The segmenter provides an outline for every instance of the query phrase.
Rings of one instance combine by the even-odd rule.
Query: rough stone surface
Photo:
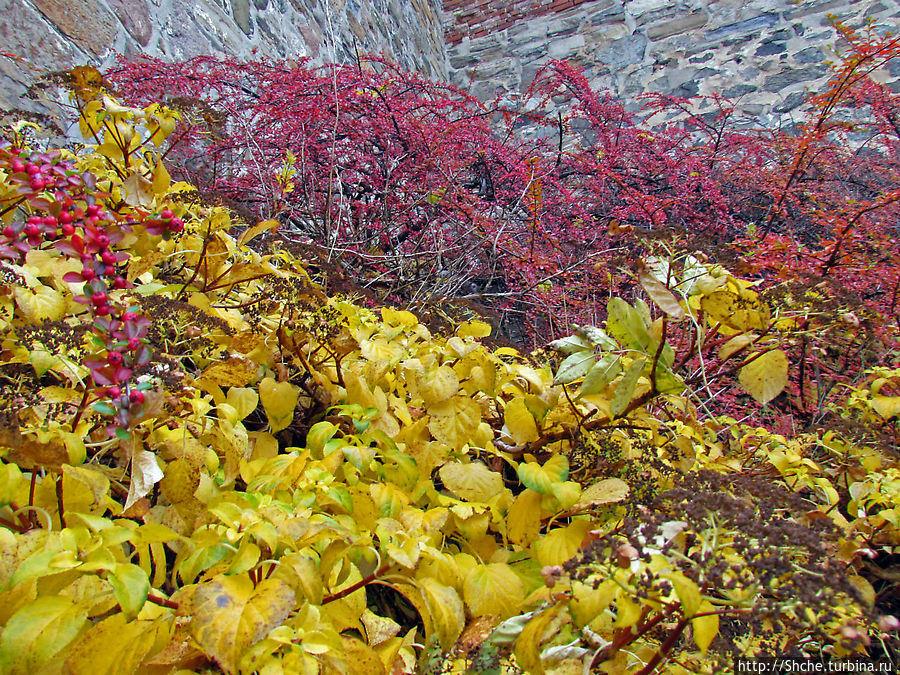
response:
[[[147,47],[152,36],[153,28],[145,0],[107,0],[107,2],[128,33],[143,47]]]
[[[96,56],[101,56],[109,50],[116,35],[116,27],[114,18],[107,10],[99,6],[92,0],[34,0],[34,6],[55,25],[57,29],[67,36],[80,48]]]

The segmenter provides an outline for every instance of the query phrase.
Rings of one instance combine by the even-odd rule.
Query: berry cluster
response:
[[[63,158],[60,152],[32,153],[0,141],[0,170],[7,174],[6,181],[19,195],[13,205],[29,214],[25,219],[11,222],[0,231],[0,258],[20,262],[30,250],[52,246],[69,258],[81,261],[81,272],[69,272],[62,278],[69,283],[83,284],[75,301],[86,306],[91,316],[95,343],[106,352],[85,360],[84,365],[89,368],[100,399],[93,405],[96,410],[115,417],[116,421],[109,431],[121,435],[144,401],[149,383],[134,385],[131,381],[134,369],[149,362],[152,355],[147,343],[147,332],[150,321],[134,307],[127,307],[111,296],[112,292],[133,287],[123,272],[130,255],[113,249],[135,225],[141,225],[151,234],[167,237],[182,231],[185,223],[167,208],[156,214],[145,214],[140,222],[102,206],[108,195],[98,190],[94,176],[77,168],[73,161]]]

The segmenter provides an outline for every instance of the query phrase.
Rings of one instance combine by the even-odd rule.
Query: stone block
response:
[[[794,61],[800,64],[806,64],[821,63],[824,59],[824,55],[818,47],[809,47],[798,52],[793,55]]]
[[[802,83],[811,84],[826,74],[827,70],[826,66],[820,66],[801,69],[790,69],[767,76],[763,84],[765,91],[776,92],[790,86]]]
[[[597,51],[596,57],[598,61],[607,65],[613,70],[619,70],[628,65],[639,63],[643,61],[648,43],[647,37],[641,33],[636,34],[612,41],[607,49]]]
[[[787,45],[783,42],[769,42],[761,45],[754,53],[755,56],[768,56],[787,53]]]
[[[709,17],[705,11],[701,11],[688,14],[686,14],[664,21],[650,25],[646,29],[647,36],[652,40],[663,39],[702,27],[708,23]]]
[[[153,28],[145,0],[107,0],[108,4],[128,33],[144,47],[148,45],[152,34]]]
[[[779,16],[773,12],[768,12],[748,19],[717,27],[706,31],[705,36],[706,40],[719,40],[747,34],[773,27],[779,23]]]
[[[63,33],[71,39],[78,47],[95,56],[102,56],[111,48],[117,33],[115,18],[106,10],[93,0],[34,0],[35,7]]]
[[[577,50],[585,46],[585,40],[583,35],[578,34],[565,38],[549,42],[548,53],[551,58],[564,58],[572,55]]]

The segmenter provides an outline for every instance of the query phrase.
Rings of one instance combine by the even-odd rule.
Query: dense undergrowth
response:
[[[671,127],[659,128],[667,151],[610,119],[615,105],[575,91],[602,144],[630,136],[632,158],[621,145],[520,153],[496,140],[479,152],[450,121],[488,128],[468,114],[474,102],[442,103],[442,118],[422,95],[403,99],[412,76],[336,69],[324,77],[295,68],[288,75],[312,87],[285,116],[301,126],[287,131],[255,109],[257,133],[232,120],[198,134],[198,100],[169,81],[138,108],[112,98],[89,69],[73,75],[84,147],[52,151],[33,123],[17,121],[0,144],[0,405],[0,670],[5,673],[577,673],[728,672],[736,655],[788,654],[897,658],[896,552],[900,542],[900,466],[896,453],[900,374],[895,362],[896,243],[890,240],[898,138],[889,136],[892,99],[860,78],[831,90],[844,103],[868,92],[878,153],[831,152],[851,129],[835,124],[823,98],[813,107],[820,120],[742,160],[749,133],[716,151]],[[446,301],[463,275],[485,276],[460,264],[474,250],[530,308],[532,337],[562,303],[573,309],[546,350],[529,355],[491,338],[491,324],[474,317],[436,330],[397,305],[372,306],[378,298],[411,306],[427,292]],[[704,251],[683,236],[660,234],[677,220],[759,240],[739,266],[723,247]],[[894,55],[895,42],[847,33],[859,43],[835,73],[858,74]],[[191,146],[227,164],[200,192],[169,174],[190,165]],[[233,114],[245,113],[240,91],[264,98],[263,65],[235,74]],[[282,222],[308,229],[301,249],[275,231]],[[599,252],[628,246],[631,272],[617,268]],[[562,236],[562,228],[598,234],[593,248]],[[835,178],[864,156],[851,187]],[[281,134],[310,143],[302,148],[267,143]],[[320,107],[321,128],[302,116],[305,103]],[[240,135],[257,143],[254,153],[227,145]],[[377,277],[389,283],[383,296],[364,295]],[[369,119],[363,112],[381,100],[389,113]],[[573,87],[578,78],[559,63],[554,71]],[[731,197],[763,209],[744,216]],[[206,61],[177,67],[223,73]],[[510,173],[496,176],[502,150]],[[182,85],[211,85],[193,74]],[[359,146],[370,154],[348,165]]]

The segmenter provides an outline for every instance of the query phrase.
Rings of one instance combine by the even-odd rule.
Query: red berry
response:
[[[141,343],[140,339],[136,337],[133,337],[128,339],[128,347],[130,351],[135,351],[141,347]]]
[[[123,289],[126,287],[127,283],[126,279],[122,277],[116,277],[113,282],[113,287],[117,289]]]
[[[115,266],[111,265],[106,265],[104,269],[104,274],[107,276],[111,276],[115,275],[116,271],[116,270]]]
[[[8,226],[3,229],[3,235],[9,239],[16,238],[17,234],[12,226]]]
[[[144,403],[145,399],[145,395],[141,391],[135,390],[130,393],[129,398],[132,403],[139,405]]]
[[[62,210],[58,217],[59,222],[64,224],[72,222],[73,218],[71,213],[66,210]]]
[[[81,275],[85,280],[89,281],[95,278],[96,275],[94,269],[90,267],[86,267],[82,270]]]
[[[116,386],[111,386],[106,389],[106,393],[110,398],[115,399],[121,395],[121,389]]]
[[[101,254],[101,259],[104,264],[109,265],[114,265],[117,261],[115,254],[108,250],[104,250]]]
[[[106,316],[111,313],[111,309],[109,305],[104,304],[97,306],[95,310],[95,314],[99,316]]]
[[[173,232],[178,232],[182,231],[184,227],[184,223],[182,219],[178,218],[173,218],[169,224],[169,229]]]
[[[75,228],[70,222],[62,223],[61,229],[62,233],[67,236],[71,236],[75,232]]]
[[[91,302],[95,305],[105,305],[108,297],[106,293],[101,291],[99,291],[92,294],[91,298]]]
[[[96,205],[88,205],[85,211],[88,217],[92,217],[97,216],[100,208]]]
[[[29,238],[39,236],[40,232],[39,226],[33,223],[30,223],[25,226],[24,231],[25,235]]]
[[[26,166],[24,163],[19,160],[14,160],[11,165],[11,167],[14,173],[18,173],[25,172]]]
[[[25,172],[29,175],[33,176],[40,172],[40,168],[35,164],[29,161],[25,166]]]
[[[42,225],[49,227],[57,227],[57,218],[51,215],[43,218],[42,221]]]
[[[44,180],[40,178],[35,176],[30,181],[29,185],[32,190],[42,190],[46,184]]]
[[[97,238],[97,243],[101,248],[105,248],[109,246],[110,241],[108,236],[104,234],[100,234]]]
[[[131,322],[137,319],[137,314],[132,312],[126,312],[122,317],[122,321],[127,322]]]
[[[41,217],[36,215],[31,215],[33,216],[29,216],[26,222],[29,224],[39,225],[43,222]]]
[[[174,217],[174,213],[169,209],[165,209],[160,213],[160,217],[165,220],[168,220]]]
[[[43,242],[43,237],[40,233],[36,235],[28,237],[28,243],[32,248],[36,248]]]
[[[123,363],[123,358],[122,354],[116,351],[112,351],[108,353],[107,360],[108,363],[113,366],[119,366]]]

